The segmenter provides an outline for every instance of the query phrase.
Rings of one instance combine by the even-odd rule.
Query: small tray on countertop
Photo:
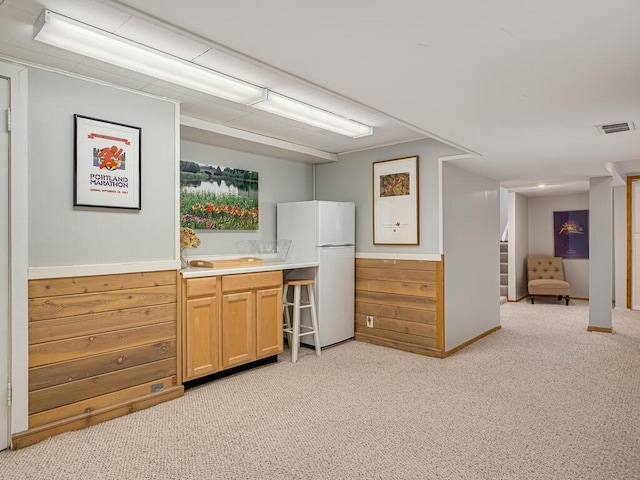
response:
[[[249,266],[256,265],[260,265],[264,262],[261,258],[251,257],[242,257],[242,258],[223,260],[215,260],[211,261],[201,260],[193,260],[189,262],[191,267],[214,268],[227,268]]]

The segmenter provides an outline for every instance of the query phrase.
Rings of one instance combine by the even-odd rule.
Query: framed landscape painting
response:
[[[381,161],[373,163],[373,243],[377,245],[419,245],[418,156]]]
[[[217,230],[258,230],[259,225],[258,180],[258,172],[233,168],[187,161],[180,161],[180,226],[194,229]]]

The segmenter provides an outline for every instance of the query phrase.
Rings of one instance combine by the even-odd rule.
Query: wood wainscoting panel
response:
[[[148,383],[155,379],[162,378],[176,372],[175,363],[175,357],[148,364],[141,365],[118,371],[107,373],[76,381],[30,392],[29,397],[29,413],[37,413],[104,394],[110,393],[144,383]]]
[[[29,284],[29,430],[13,436],[13,449],[29,445],[55,434],[80,428],[123,415],[182,395],[184,390],[178,379],[178,271],[162,271],[98,276],[31,280]]]
[[[108,291],[129,290],[134,288],[153,287],[164,285],[176,285],[175,271],[161,271],[159,272],[147,272],[107,275],[45,279],[33,280],[29,281],[29,298],[51,297],[54,291],[56,296]]]
[[[173,400],[184,395],[184,387],[180,385],[154,393],[138,397],[132,400],[93,411],[30,429],[25,432],[13,435],[11,448],[15,450],[29,446],[58,434],[85,428],[106,421],[145,409],[166,401]]]
[[[48,297],[29,299],[29,321],[35,321],[94,313],[99,313],[145,306],[170,303],[176,303],[177,299],[176,285],[139,288],[129,290],[107,291],[74,295],[59,295]]]
[[[63,384],[86,378],[94,377],[98,375],[149,363],[169,358],[176,357],[176,340],[172,339],[107,353],[63,362],[54,363],[29,369],[29,390],[32,391]]]
[[[29,346],[29,367],[33,367],[75,359],[103,353],[117,351],[127,348],[165,340],[176,339],[176,327],[175,322],[166,322],[155,325],[124,329],[112,332],[108,332],[57,341],[41,343]]]
[[[125,328],[131,328],[167,322],[175,322],[177,318],[176,306],[172,303],[113,311],[95,314],[81,315],[41,321],[29,323],[29,345],[43,343],[86,335],[93,335]]]
[[[177,380],[175,376],[155,380],[107,394],[102,395],[52,409],[39,413],[29,415],[29,429],[40,426],[87,414],[116,405],[128,402],[147,395],[151,391],[167,391],[177,386]]]
[[[442,262],[417,260],[368,259],[356,259],[355,300],[355,339],[361,341],[442,358],[443,352],[443,273]],[[367,316],[373,317],[373,327],[367,326]]]

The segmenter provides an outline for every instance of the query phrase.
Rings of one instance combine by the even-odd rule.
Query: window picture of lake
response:
[[[259,225],[258,192],[258,172],[185,161],[180,161],[180,226],[194,229],[221,230],[257,230]]]

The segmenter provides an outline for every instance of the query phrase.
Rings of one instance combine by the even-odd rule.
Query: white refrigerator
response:
[[[320,343],[322,348],[354,337],[355,227],[355,203],[349,202],[315,201],[281,203],[277,204],[277,239],[292,239],[287,260],[294,262],[319,261],[315,281],[315,295]],[[303,343],[314,345],[313,335],[302,336]],[[308,319],[303,316],[302,321],[310,324]]]

